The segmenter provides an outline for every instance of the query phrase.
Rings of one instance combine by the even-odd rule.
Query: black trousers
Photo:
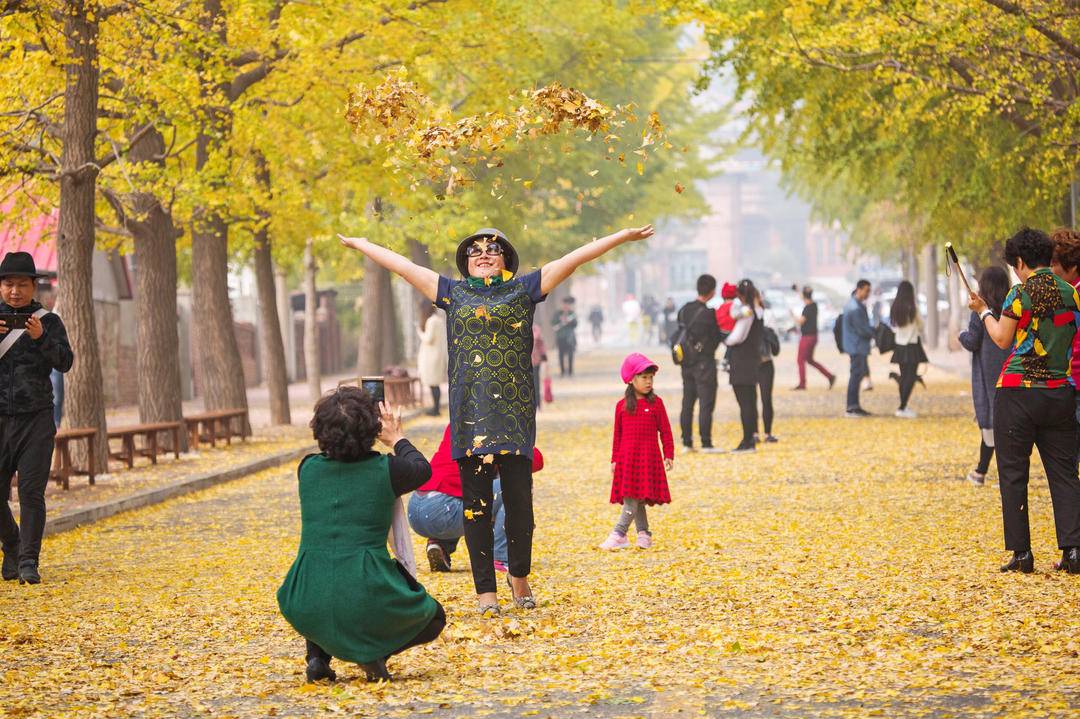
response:
[[[436,413],[440,411],[441,407],[441,387],[437,385],[434,385],[429,387],[433,403],[433,409]]]
[[[437,611],[430,621],[413,639],[384,657],[384,661],[391,656],[398,654],[412,647],[431,642],[439,636],[445,627],[446,623],[446,616],[444,608],[437,602]],[[329,663],[332,658],[329,654],[313,641],[306,639],[306,661],[315,658],[320,658]]]
[[[1077,428],[1073,387],[1067,386],[1054,389],[998,388],[994,400],[994,434],[1001,498],[1006,549],[1016,552],[1030,551],[1028,487],[1031,454],[1033,446],[1038,448],[1048,480],[1055,521],[1056,534],[1059,548],[1080,546],[1080,483],[1077,465]]]
[[[693,414],[695,402],[699,404],[699,430],[702,448],[712,447],[712,424],[718,384],[716,359],[710,358],[682,365],[681,369],[682,373],[683,392],[680,421],[683,446],[693,447]]]
[[[917,380],[918,363],[900,363],[899,368],[900,372],[899,387],[900,404],[899,409],[906,409]]]
[[[732,385],[740,410],[740,416],[743,434],[739,447],[746,448],[755,446],[753,435],[757,430],[758,415],[757,410],[757,385]]]
[[[774,415],[773,398],[773,391],[775,376],[775,369],[774,364],[771,360],[760,363],[758,371],[758,386],[760,390],[762,409],[762,419],[765,435],[771,435],[772,431]]]
[[[560,372],[560,376],[573,376],[573,368],[574,354],[576,348],[574,344],[567,342],[557,342],[559,358]]]
[[[515,577],[527,577],[531,570],[531,554],[534,525],[532,498],[532,458],[520,455],[497,455],[492,463],[485,463],[480,455],[457,460],[462,483],[464,517],[464,535],[469,554],[476,594],[495,592],[497,587],[494,565],[494,538],[493,483],[497,473],[500,477],[504,504],[509,574]]]
[[[45,493],[52,459],[56,429],[53,414],[53,407],[31,413],[0,416],[0,488],[5,500],[0,511],[0,540],[7,551],[19,547],[19,564],[37,564],[46,518]],[[7,500],[12,477],[16,471],[19,475],[18,492],[20,507],[20,522],[16,523]]]

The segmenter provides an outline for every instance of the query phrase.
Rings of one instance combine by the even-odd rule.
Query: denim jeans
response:
[[[868,373],[868,355],[862,354],[851,354],[850,359],[851,364],[847,394],[847,409],[848,411],[860,408],[860,402],[859,397],[861,381]]]
[[[411,528],[420,536],[436,541],[449,556],[454,552],[460,539],[464,534],[463,498],[436,492],[413,493],[408,502],[407,515]],[[507,551],[507,539],[505,529],[505,518],[500,481],[497,477],[493,485],[494,500],[493,505],[495,519],[494,532],[494,559],[505,564],[508,560]]]

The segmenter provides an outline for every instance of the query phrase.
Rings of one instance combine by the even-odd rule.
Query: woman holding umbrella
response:
[[[582,265],[627,242],[646,239],[654,233],[651,225],[623,230],[591,242],[533,272],[518,275],[519,256],[505,234],[494,228],[484,228],[463,239],[456,250],[456,266],[464,279],[456,280],[442,276],[364,238],[341,237],[342,244],[357,250],[404,279],[446,313],[449,360],[449,399],[452,457],[458,464],[462,480],[466,539],[481,614],[499,614],[493,561],[492,483],[496,475],[501,476],[508,543],[508,579],[515,604],[528,610],[536,606],[527,578],[530,572],[533,525],[531,460],[536,434],[532,363],[534,306]]]

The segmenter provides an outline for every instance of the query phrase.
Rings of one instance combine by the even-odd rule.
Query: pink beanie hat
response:
[[[624,383],[629,384],[636,375],[650,369],[655,371],[658,370],[658,365],[650,360],[644,355],[640,353],[632,353],[625,358],[622,364],[621,371],[621,377]]]

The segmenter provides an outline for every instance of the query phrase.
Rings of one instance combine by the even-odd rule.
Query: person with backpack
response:
[[[696,281],[697,298],[682,307],[677,315],[679,330],[673,346],[680,346],[683,352],[681,362],[683,393],[680,420],[683,449],[694,452],[693,437],[693,415],[695,402],[699,404],[699,430],[702,452],[713,453],[719,451],[712,445],[712,417],[715,404],[718,382],[715,352],[721,341],[721,337],[715,314],[706,304],[715,296],[717,281],[712,275],[703,274]]]
[[[846,417],[855,418],[870,416],[870,413],[861,407],[859,395],[862,379],[869,374],[868,359],[870,351],[870,343],[874,333],[865,303],[871,294],[871,283],[865,279],[860,279],[844,309],[842,316],[836,321],[842,324],[840,334],[841,350],[850,356],[850,369],[847,393]]]

